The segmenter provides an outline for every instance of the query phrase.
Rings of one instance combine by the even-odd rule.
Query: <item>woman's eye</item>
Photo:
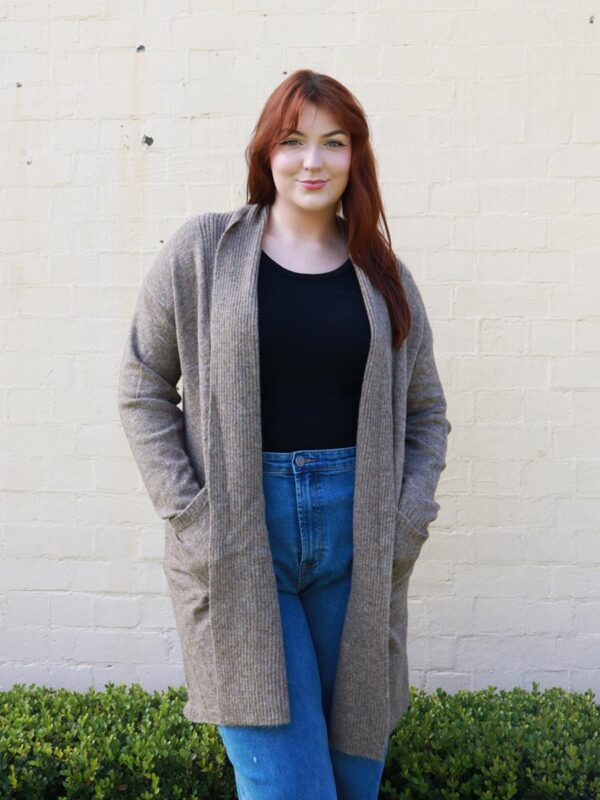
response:
[[[340,146],[338,147],[342,147],[346,146],[343,143],[336,140],[332,140],[327,142],[327,144],[334,144]],[[285,145],[294,142],[300,143],[299,140],[289,139],[282,142],[282,145]]]

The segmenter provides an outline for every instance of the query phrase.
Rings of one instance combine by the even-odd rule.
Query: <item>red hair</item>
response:
[[[352,150],[348,184],[340,199],[346,231],[348,252],[353,262],[362,269],[386,300],[392,329],[392,348],[398,349],[410,331],[411,319],[410,309],[400,277],[402,263],[394,253],[377,179],[376,163],[370,141],[367,118],[359,102],[350,91],[332,77],[306,69],[295,71],[276,88],[267,100],[254,129],[252,138],[245,152],[248,167],[247,190],[247,204],[272,205],[277,194],[270,167],[270,154],[280,140],[297,127],[299,115],[307,102],[329,112],[340,126],[350,133]],[[379,229],[380,221],[386,235]]]

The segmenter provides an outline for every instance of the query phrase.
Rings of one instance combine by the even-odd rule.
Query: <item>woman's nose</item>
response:
[[[309,148],[305,151],[304,160],[304,165],[317,165],[321,163],[322,159],[317,148]]]

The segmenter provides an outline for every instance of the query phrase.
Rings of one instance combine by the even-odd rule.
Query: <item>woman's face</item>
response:
[[[312,104],[306,104],[298,119],[297,132],[279,140],[271,155],[270,162],[272,173],[278,196],[277,201],[283,200],[301,209],[309,211],[320,211],[332,208],[335,212],[340,198],[348,184],[351,156],[351,141],[349,133],[340,133],[341,125],[325,111]],[[321,188],[310,189],[301,182],[305,180],[325,180]]]

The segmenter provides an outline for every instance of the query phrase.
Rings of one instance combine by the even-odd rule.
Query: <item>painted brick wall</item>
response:
[[[161,562],[163,529],[146,494],[119,423],[115,393],[119,361],[139,283],[161,244],[185,218],[204,210],[228,210],[245,202],[244,148],[266,96],[288,73],[303,66],[330,73],[354,90],[369,116],[394,247],[415,274],[427,302],[453,430],[438,496],[442,509],[412,576],[410,599],[411,682],[426,689],[530,686],[532,680],[576,690],[600,689],[600,199],[600,19],[588,2],[419,0],[321,3],[251,2],[73,1],[0,3],[1,204],[0,339],[0,687],[19,681],[82,689],[110,681],[141,681],[148,690],[183,681],[179,647]]]

